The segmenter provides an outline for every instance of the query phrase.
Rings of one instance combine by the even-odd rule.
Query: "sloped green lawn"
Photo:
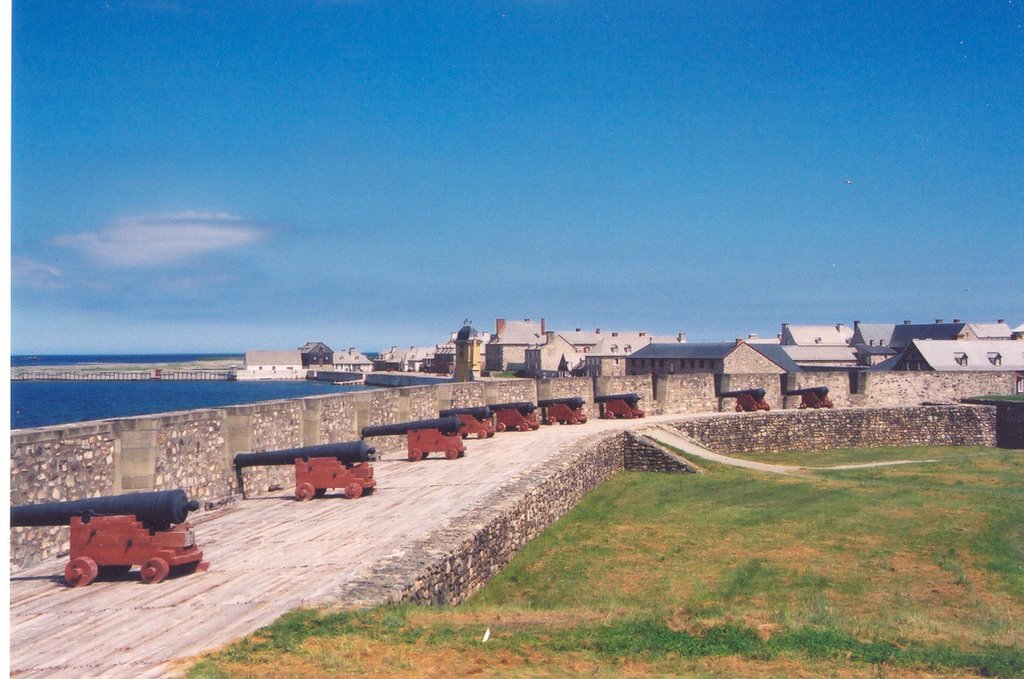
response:
[[[786,477],[709,464],[701,476],[623,472],[589,495],[577,508],[530,544],[506,569],[468,603],[455,608],[384,608],[354,613],[297,612],[192,667],[189,677],[264,676],[443,676],[470,674],[481,676],[920,676],[1024,676],[1024,451],[944,448],[784,455],[785,463],[818,466],[884,459],[935,459],[939,462]]]

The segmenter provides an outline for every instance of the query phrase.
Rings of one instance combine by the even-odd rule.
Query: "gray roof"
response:
[[[723,359],[736,348],[735,342],[712,343],[680,343],[652,343],[632,353],[629,358],[687,359],[711,359],[716,360]]]
[[[858,322],[855,325],[855,330],[854,341],[859,340],[868,346],[872,346],[872,340],[875,346],[886,345],[891,344],[895,324],[862,323]]]
[[[501,345],[526,345],[537,344],[541,336],[540,330],[542,325],[538,322],[528,321],[507,321],[499,333],[493,335],[489,343]]]
[[[301,355],[298,350],[286,350],[282,351],[274,350],[251,350],[245,352],[244,362],[246,366],[261,365],[296,365],[301,366],[302,362]]]
[[[856,351],[853,347],[845,346],[816,345],[812,346],[796,345],[785,345],[781,347],[786,354],[796,362],[846,362],[856,364]]]
[[[913,345],[931,368],[937,371],[955,371],[959,372],[1024,370],[1024,341],[1016,340],[978,340],[974,341],[962,340],[914,340]],[[957,363],[958,358],[965,360],[965,364]],[[998,366],[992,361],[998,356]]]
[[[966,323],[934,323],[930,324],[903,324],[895,326],[890,343],[894,348],[901,349],[907,347],[914,339],[927,340],[955,340],[964,330]]]

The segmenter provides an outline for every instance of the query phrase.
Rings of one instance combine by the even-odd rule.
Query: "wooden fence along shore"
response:
[[[20,370],[12,371],[11,381],[25,380],[48,381],[82,381],[93,380],[116,381],[161,380],[235,380],[235,373],[229,370],[225,371],[193,371],[153,369],[142,371],[54,370]]]

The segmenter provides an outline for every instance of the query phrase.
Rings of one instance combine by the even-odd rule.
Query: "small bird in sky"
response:
[[[847,185],[851,185],[853,184],[853,180],[851,179],[845,179],[845,184]]]

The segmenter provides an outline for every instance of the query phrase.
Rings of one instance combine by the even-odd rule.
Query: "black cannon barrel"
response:
[[[375,459],[375,449],[367,445],[364,440],[348,442],[341,442],[274,451],[240,453],[235,456],[234,463],[236,467],[292,465],[297,458],[307,461],[312,458],[335,458],[347,466],[350,466]]]
[[[576,397],[563,397],[546,399],[542,399],[537,402],[540,407],[547,407],[555,405],[564,405],[572,409],[578,409],[583,407],[586,403],[584,399],[578,396]]]
[[[784,395],[789,396],[801,396],[805,394],[813,393],[820,397],[824,398],[829,392],[828,386],[817,386],[815,387],[808,387],[784,391]]]
[[[162,530],[185,521],[190,511],[197,510],[200,505],[198,501],[189,501],[185,492],[178,489],[174,490],[127,494],[84,499],[74,501],[15,506],[11,507],[11,526],[56,526],[69,524],[71,517],[79,516],[85,520],[94,516],[133,515],[150,530]]]
[[[752,388],[750,389],[745,389],[725,392],[721,392],[719,396],[722,398],[733,397],[737,397],[745,395],[749,395],[755,398],[755,400],[762,400],[767,392],[762,388]]]
[[[620,400],[625,402],[632,406],[636,406],[640,399],[639,393],[624,393],[619,394],[595,395],[594,400],[595,403],[606,403],[611,401]]]
[[[493,414],[492,410],[487,406],[478,406],[474,407],[463,407],[446,409],[439,412],[440,417],[446,417],[462,415],[470,415],[479,420],[483,420],[491,418]]]
[[[409,430],[430,429],[436,429],[445,434],[455,434],[461,429],[461,421],[457,416],[443,418],[422,420],[391,424],[375,425],[368,425],[362,428],[361,436],[366,437],[406,434]]]
[[[529,414],[535,411],[537,406],[530,402],[509,402],[511,403],[491,404],[489,406],[493,411],[504,410],[516,410],[524,415]]]

